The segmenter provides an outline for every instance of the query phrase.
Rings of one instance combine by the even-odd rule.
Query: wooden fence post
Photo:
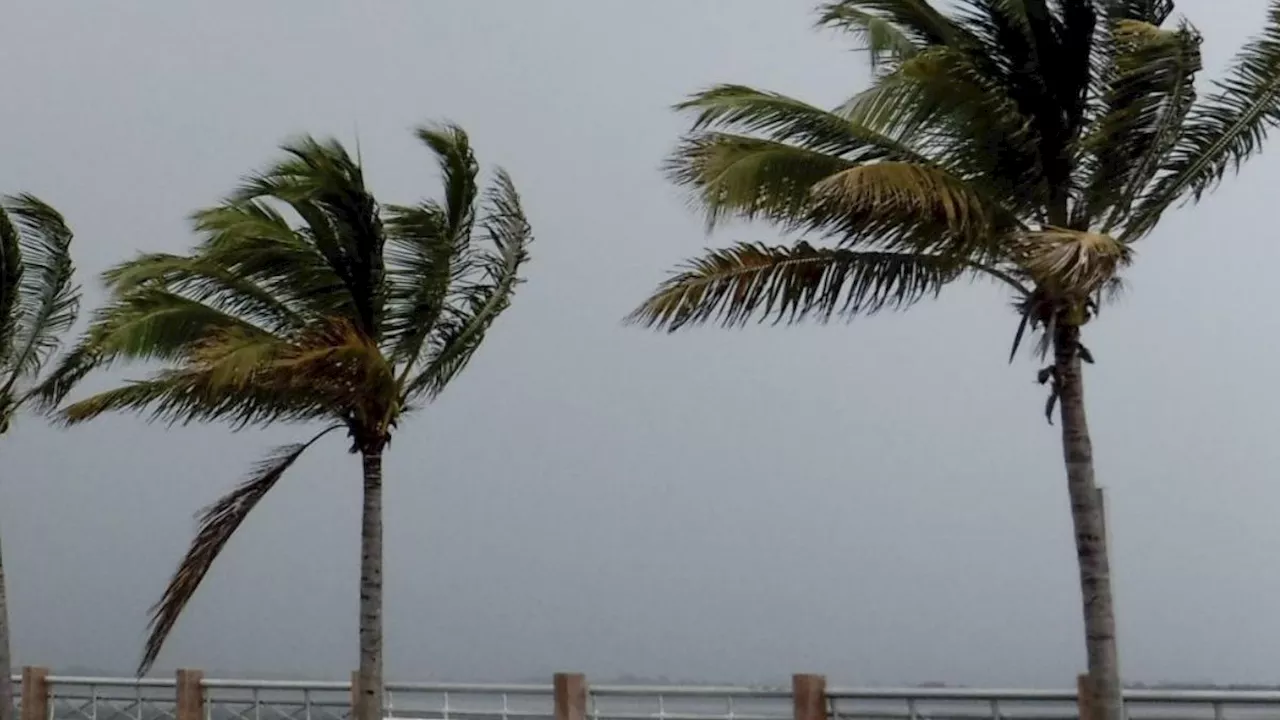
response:
[[[176,703],[174,720],[203,720],[205,702],[202,670],[180,669],[176,673]]]
[[[794,674],[792,680],[794,720],[827,720],[828,714],[826,691],[826,679],[824,675],[808,674]]]
[[[48,668],[27,666],[22,669],[21,679],[21,720],[47,720],[50,716],[50,700],[49,685],[47,681],[49,673]]]
[[[1085,673],[1077,676],[1077,699],[1079,720],[1097,720],[1097,704],[1091,675]]]
[[[556,673],[553,678],[554,698],[554,720],[587,720],[587,697],[588,693],[586,680],[584,675],[579,673]]]

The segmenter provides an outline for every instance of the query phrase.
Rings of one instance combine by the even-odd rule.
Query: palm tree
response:
[[[71,404],[61,412],[67,423],[80,423],[110,411],[136,411],[165,422],[222,421],[238,428],[284,422],[315,422],[324,426],[310,440],[276,449],[236,488],[203,511],[197,535],[151,615],[150,633],[138,672],[145,675],[209,567],[248,514],[306,449],[331,432],[344,428],[363,465],[362,553],[359,616],[359,720],[382,718],[382,457],[404,415],[435,398],[469,361],[495,319],[510,303],[532,237],[513,183],[501,169],[481,199],[477,182],[478,165],[463,129],[453,125],[418,129],[416,135],[438,157],[445,199],[408,206],[380,206],[365,185],[361,165],[337,142],[304,138],[283,145],[285,158],[249,178],[220,204],[193,214],[194,228],[204,239],[189,255],[144,254],[105,273],[111,297],[62,366],[46,400],[55,401],[88,370],[120,360],[158,360],[166,366],[149,377]]]
[[[0,384],[0,435],[8,431],[18,410],[30,400],[38,397],[40,372],[58,349],[60,336],[72,327],[77,317],[80,298],[79,288],[73,284],[74,269],[70,255],[72,235],[63,218],[55,209],[28,193],[4,198],[0,203]],[[13,720],[14,712],[7,598],[3,562],[0,557],[0,720]]]
[[[713,228],[722,218],[757,219],[815,238],[786,245],[740,244],[696,258],[661,285],[630,319],[669,330],[711,322],[736,327],[754,318],[784,322],[854,316],[908,307],[958,280],[991,279],[1012,292],[1018,317],[1014,352],[1027,331],[1039,334],[1038,351],[1053,358],[1039,375],[1049,387],[1048,417],[1058,405],[1083,600],[1088,665],[1104,720],[1122,720],[1122,711],[1109,566],[1096,494],[1091,442],[1086,422],[1081,362],[1093,360],[1080,341],[1082,329],[1120,287],[1136,243],[1151,232],[1167,209],[1212,189],[1226,172],[1257,152],[1268,129],[1280,121],[1280,1],[1272,0],[1263,31],[1237,54],[1222,80],[1199,90],[1201,37],[1187,21],[1170,22],[1173,0],[958,0],[944,5],[923,0],[840,0],[822,5],[819,24],[851,31],[870,53],[874,82],[838,108],[826,110],[784,95],[736,85],[717,86],[691,96],[678,107],[694,114],[692,129],[669,160],[673,181],[692,190]]]

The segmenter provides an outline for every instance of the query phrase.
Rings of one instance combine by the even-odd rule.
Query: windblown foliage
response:
[[[201,514],[198,534],[159,603],[152,610],[151,631],[138,673],[147,672],[180,614],[226,542],[251,509],[311,444],[335,428],[346,428],[355,451],[380,451],[412,403],[431,400],[464,368],[515,291],[532,236],[513,183],[501,169],[487,190],[477,184],[478,164],[462,128],[447,126],[418,129],[417,136],[437,157],[445,196],[410,206],[381,206],[365,186],[362,169],[339,143],[305,137],[284,145],[282,160],[249,177],[221,203],[193,214],[193,225],[202,240],[190,254],[144,254],[105,273],[110,298],[39,395],[46,406],[55,406],[84,374],[119,361],[153,361],[162,364],[151,376],[70,404],[59,415],[68,423],[84,422],[108,411],[132,411],[169,423],[221,421],[238,428],[281,422],[323,422],[330,427],[306,443],[278,449],[240,486]]]
[[[911,305],[961,278],[994,277],[1013,289],[1024,328],[1085,322],[1118,285],[1136,242],[1150,233],[1166,210],[1185,200],[1195,199],[1260,149],[1262,138],[1280,119],[1280,0],[1273,0],[1261,34],[1240,51],[1221,81],[1198,88],[1200,35],[1185,21],[1171,22],[1172,0],[961,0],[947,6],[925,0],[835,0],[820,7],[820,24],[850,32],[870,53],[875,73],[871,86],[834,110],[821,109],[785,95],[726,84],[695,94],[677,107],[693,117],[693,127],[668,162],[671,178],[692,191],[712,227],[725,218],[759,218],[810,237],[788,248],[741,245],[693,260],[669,279],[628,319],[670,330],[694,323],[844,317]]]

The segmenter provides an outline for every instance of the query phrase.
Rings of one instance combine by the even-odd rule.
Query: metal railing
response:
[[[829,688],[826,694],[829,720],[1077,720],[1077,696],[1075,690],[1010,690],[919,688]],[[647,686],[602,685],[588,687],[587,720],[794,720],[790,688],[767,689],[729,686]],[[385,695],[386,718],[413,720],[554,720],[553,685],[387,683]],[[350,720],[351,691],[349,682],[317,682],[204,679],[204,720]],[[175,679],[48,676],[48,720],[178,720]],[[1127,690],[1126,710],[1131,720],[1280,720],[1280,691],[1186,690]]]

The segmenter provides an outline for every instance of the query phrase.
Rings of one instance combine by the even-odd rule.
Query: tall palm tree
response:
[[[80,423],[110,411],[137,411],[168,422],[223,421],[237,428],[284,422],[315,422],[324,426],[308,440],[275,450],[236,488],[202,512],[198,534],[152,613],[150,633],[138,672],[145,675],[209,567],[248,514],[306,449],[332,431],[344,429],[363,465],[362,553],[359,614],[359,720],[382,717],[382,457],[404,415],[435,398],[469,361],[496,317],[509,305],[532,237],[512,181],[501,169],[482,199],[477,181],[478,165],[463,129],[455,126],[420,128],[416,134],[438,158],[445,198],[409,206],[380,205],[366,187],[361,167],[338,142],[305,138],[283,145],[285,158],[249,178],[219,205],[194,213],[194,227],[204,240],[188,255],[144,254],[105,273],[111,297],[61,367],[45,398],[53,403],[86,371],[120,360],[158,360],[166,366],[146,378],[77,402],[61,411],[67,423]]]
[[[74,269],[70,255],[72,235],[63,218],[55,209],[28,193],[0,199],[0,384],[0,435],[7,433],[18,410],[39,396],[41,371],[58,348],[61,335],[71,329],[77,317],[80,298],[79,288],[73,284]],[[9,618],[3,561],[0,556],[0,720],[14,720]]]
[[[1019,319],[1013,351],[1028,331],[1039,334],[1040,356],[1053,355],[1039,380],[1049,385],[1048,417],[1058,405],[1082,592],[1088,663],[1104,720],[1123,719],[1109,568],[1085,414],[1082,363],[1093,360],[1080,341],[1082,329],[1119,288],[1137,242],[1151,232],[1167,209],[1212,189],[1227,171],[1257,152],[1267,131],[1280,120],[1280,1],[1272,0],[1263,31],[1237,54],[1222,80],[1199,89],[1201,37],[1187,21],[1170,22],[1173,0],[901,0],[839,0],[820,7],[820,24],[852,32],[870,53],[874,81],[838,108],[827,110],[781,94],[726,84],[695,94],[678,107],[694,114],[693,127],[669,161],[673,181],[693,190],[712,227],[724,217],[759,219],[820,240],[778,246],[743,244],[708,252],[665,281],[631,319],[669,330],[711,322],[737,327],[753,318],[792,322],[905,308],[958,280],[991,279],[1011,290]]]

